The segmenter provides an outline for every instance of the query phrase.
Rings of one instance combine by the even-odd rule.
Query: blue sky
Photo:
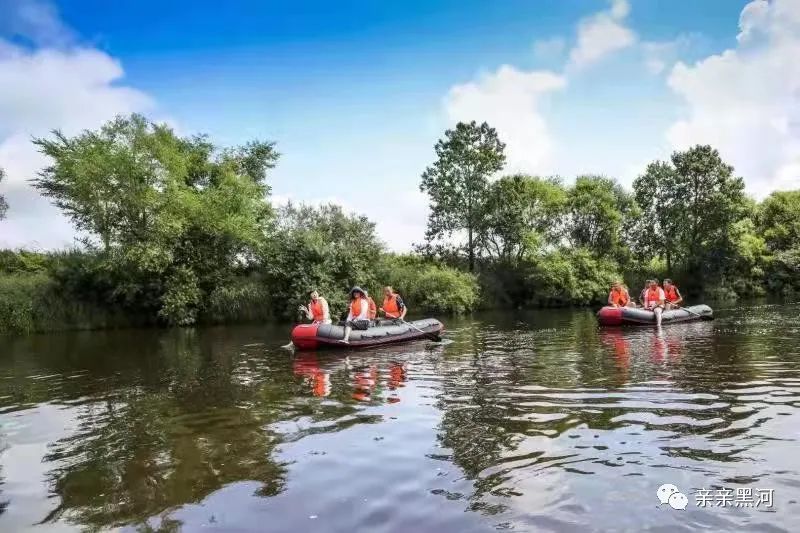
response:
[[[205,2],[0,0],[0,10],[12,15],[0,24],[0,83],[5,65],[11,82],[21,87],[13,98],[0,89],[0,164],[10,172],[6,187],[12,210],[0,229],[0,245],[51,247],[66,244],[73,236],[56,214],[24,188],[24,177],[35,165],[19,139],[42,132],[48,118],[19,104],[19,92],[33,85],[40,100],[58,92],[49,128],[77,129],[94,126],[118,112],[142,111],[154,118],[168,120],[184,133],[205,132],[221,145],[236,144],[255,137],[276,141],[283,156],[272,177],[273,191],[278,201],[338,202],[375,220],[382,238],[399,251],[423,239],[426,201],[418,191],[419,176],[433,156],[433,144],[456,119],[488,120],[509,144],[509,171],[563,175],[568,181],[581,172],[605,173],[628,185],[646,163],[694,142],[713,143],[744,175],[751,193],[761,196],[778,187],[799,186],[800,136],[792,125],[799,119],[800,72],[787,55],[798,49],[800,38],[785,37],[800,28],[797,0],[756,1],[730,0],[623,0],[340,2]],[[75,101],[97,101],[90,111],[73,102],[60,85],[75,72],[94,80],[83,85],[75,74]],[[55,55],[59,61],[51,80],[46,70]],[[781,150],[758,151],[759,139]],[[751,110],[733,119],[727,109]],[[3,111],[13,117],[4,129]],[[748,88],[755,76],[763,86]],[[48,224],[30,224],[34,217]]]

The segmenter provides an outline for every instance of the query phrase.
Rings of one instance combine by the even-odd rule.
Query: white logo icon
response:
[[[688,504],[688,499],[674,484],[664,484],[657,489],[657,496],[661,504],[669,504],[674,510],[684,510]]]
[[[685,510],[688,504],[688,498],[683,493],[677,492],[671,495],[668,502],[671,507],[676,510]]]

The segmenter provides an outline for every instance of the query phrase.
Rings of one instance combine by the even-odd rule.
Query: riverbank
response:
[[[372,268],[363,272],[366,283],[343,278],[318,284],[301,265],[288,262],[272,269],[253,269],[239,273],[201,297],[194,323],[199,325],[286,322],[302,320],[295,307],[305,301],[307,287],[321,288],[331,304],[332,316],[337,317],[346,310],[346,292],[351,283],[363,284],[372,295],[380,295],[383,284],[392,285],[401,293],[415,314],[449,316],[470,313],[476,310],[599,306],[604,303],[610,283],[619,276],[612,263],[597,260],[590,255],[559,252],[547,255],[523,268],[512,268],[480,263],[478,274],[473,275],[424,257],[380,253]],[[140,327],[162,327],[170,325],[158,312],[157,305],[147,305],[147,292],[128,292],[130,285],[113,283],[114,277],[103,263],[102,255],[75,251],[45,254],[25,251],[0,251],[0,335],[9,335],[74,330],[95,330]],[[695,300],[735,301],[739,296],[732,288],[723,286],[705,290],[705,294],[688,290],[684,293]],[[643,271],[625,275],[632,287],[647,276]]]

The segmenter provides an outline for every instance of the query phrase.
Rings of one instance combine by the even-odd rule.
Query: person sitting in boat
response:
[[[644,287],[641,291],[639,295],[639,303],[643,308],[644,306],[646,293],[650,284],[655,281],[653,280],[649,279],[645,281]]]
[[[613,284],[608,299],[608,304],[613,307],[630,307],[634,306],[627,289],[622,283],[623,282],[617,280]]]
[[[643,304],[644,308],[653,311],[655,315],[657,325],[660,326],[662,319],[662,315],[665,304],[665,297],[664,290],[658,285],[657,280],[649,280],[647,288],[644,293],[644,300]]]
[[[683,303],[683,299],[676,285],[672,281],[671,279],[664,279],[663,284],[667,310],[681,307],[680,303]]]
[[[328,303],[325,298],[321,297],[317,290],[310,291],[310,303],[306,306],[300,305],[299,310],[305,314],[307,319],[312,320],[312,323],[317,324],[330,324],[331,322]]]
[[[377,306],[375,302],[366,290],[364,293],[368,303],[368,320],[372,321],[376,320],[377,316]]]
[[[384,289],[384,297],[383,304],[380,311],[385,315],[386,319],[395,320],[403,320],[407,313],[407,309],[400,295],[395,292],[391,286],[386,286]]]
[[[370,325],[369,312],[369,303],[365,291],[357,286],[351,289],[350,294],[350,301],[348,314],[344,324],[345,328],[342,342],[346,344],[349,343],[349,339],[353,329],[362,330],[368,329]]]

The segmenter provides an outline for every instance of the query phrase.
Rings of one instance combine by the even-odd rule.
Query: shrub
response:
[[[386,254],[381,259],[377,267],[378,277],[384,285],[389,285],[399,292],[408,305],[412,312],[419,311],[434,313],[462,314],[473,310],[478,303],[479,289],[477,279],[474,275],[449,267],[429,263],[417,257],[391,254]],[[380,287],[376,286],[368,289],[376,295],[380,295]],[[376,297],[376,301],[380,306],[380,301]]]

